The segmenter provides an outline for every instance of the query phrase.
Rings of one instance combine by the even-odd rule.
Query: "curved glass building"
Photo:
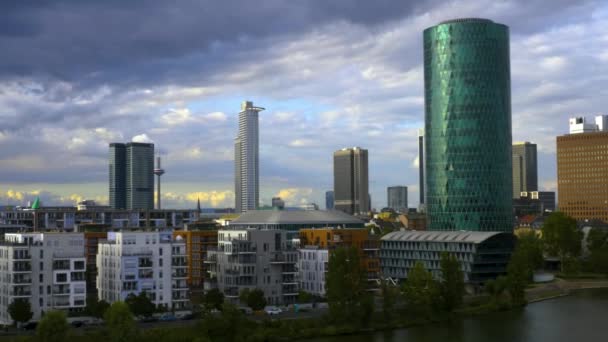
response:
[[[511,107],[510,90],[509,31],[507,26],[484,19],[458,19],[444,22],[424,30],[425,121],[428,230],[513,231],[512,205]]]

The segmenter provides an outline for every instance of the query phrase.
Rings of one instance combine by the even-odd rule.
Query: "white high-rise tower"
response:
[[[239,213],[257,209],[259,202],[259,132],[258,113],[265,109],[260,107],[255,107],[251,101],[244,101],[241,105],[241,110],[239,114],[239,127],[238,134],[235,140],[235,210]]]

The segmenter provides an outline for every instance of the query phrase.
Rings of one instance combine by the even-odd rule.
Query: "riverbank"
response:
[[[241,337],[248,341],[282,341],[305,340],[343,336],[347,338],[378,332],[387,332],[427,326],[438,323],[449,324],[476,317],[489,317],[500,312],[510,312],[515,314],[523,309],[522,307],[513,307],[507,297],[493,299],[486,295],[472,297],[463,308],[451,313],[435,313],[429,317],[411,316],[397,309],[388,319],[381,311],[374,312],[364,325],[350,324],[330,324],[326,312],[320,316],[303,317],[284,319],[275,319],[269,318],[262,321],[256,321],[241,315],[232,317],[212,316],[204,320],[191,321],[186,324],[169,325],[161,327],[154,326],[147,329],[140,328],[140,340],[173,341],[184,341],[196,339],[203,333],[214,336],[212,340],[226,340],[221,338],[226,332],[225,328],[231,327],[236,331],[246,331]],[[526,298],[530,304],[570,295],[574,291],[586,289],[608,288],[608,279],[565,279],[557,278],[554,282],[543,284],[535,284],[526,290]],[[90,342],[105,340],[103,329],[96,328],[90,331],[80,329],[72,331],[71,340],[74,342],[83,341]],[[12,336],[0,337],[0,342],[9,339],[20,338],[25,341],[27,336]]]
[[[572,291],[588,289],[604,288],[608,288],[608,279],[598,279],[576,278],[565,279],[561,278],[557,278],[553,281],[545,284],[535,284],[532,288],[526,289],[526,298],[528,303],[532,303],[557,298],[569,295]]]

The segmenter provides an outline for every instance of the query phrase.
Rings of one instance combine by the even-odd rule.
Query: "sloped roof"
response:
[[[394,241],[405,241],[428,242],[447,242],[480,243],[496,235],[503,234],[508,234],[510,233],[498,232],[463,231],[395,231],[387,234],[381,238],[381,240]]]
[[[236,219],[231,221],[230,225],[252,225],[275,224],[325,224],[329,225],[352,224],[357,224],[364,225],[363,221],[340,211],[332,210],[328,211],[324,210],[295,211],[273,210],[258,210],[254,211],[248,211],[242,214]]]
[[[31,206],[31,209],[39,209],[40,207],[40,201],[39,197],[36,197],[36,198]]]

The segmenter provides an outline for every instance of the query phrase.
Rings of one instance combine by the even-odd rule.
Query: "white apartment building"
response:
[[[30,302],[34,320],[39,320],[44,312],[55,310],[78,311],[83,309],[86,305],[86,287],[85,276],[86,268],[84,242],[84,235],[80,233],[7,233],[0,245],[0,324],[12,324],[12,320],[8,312],[8,307],[14,299],[21,298],[26,299]]]
[[[99,242],[96,264],[98,271],[97,280],[98,298],[107,302],[124,301],[129,294],[138,294],[145,291],[157,306],[163,306],[168,309],[183,309],[189,307],[189,295],[187,283],[187,259],[185,242],[179,237],[173,240],[171,231],[163,232],[154,231],[146,232],[109,232],[107,240]]]
[[[297,267],[298,257],[298,252],[291,240],[287,238],[287,232],[282,230],[238,229],[240,230],[218,230],[218,248],[214,251],[208,251],[208,258],[204,261],[210,264],[209,270],[210,276],[205,288],[217,287],[224,295],[227,300],[237,304],[239,295],[245,289],[253,290],[258,289],[263,290],[268,305],[281,305],[295,303],[298,293]]]
[[[300,288],[301,290],[317,296],[324,297],[326,293],[325,284],[327,270],[327,266],[329,261],[329,253],[328,249],[320,248],[317,246],[307,246],[299,249],[299,258],[298,265]]]

